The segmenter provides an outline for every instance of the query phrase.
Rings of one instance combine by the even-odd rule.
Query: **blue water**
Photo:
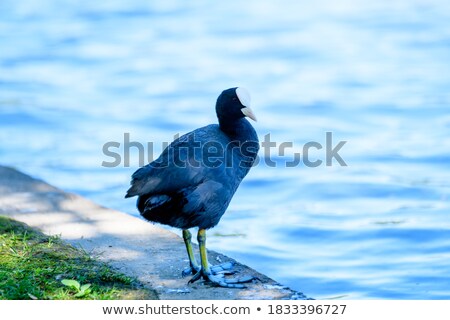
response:
[[[0,7],[0,164],[13,166],[67,190],[79,193],[104,205],[135,214],[134,200],[123,199],[131,175],[139,165],[136,149],[132,152],[131,167],[104,168],[101,161],[112,161],[102,153],[103,144],[110,141],[123,143],[124,133],[129,133],[132,141],[153,142],[156,156],[163,142],[172,140],[173,136],[216,121],[213,107],[218,94],[225,88],[244,85],[252,94],[253,108],[260,122],[254,124],[261,140],[268,132],[275,143],[294,142],[285,157],[272,155],[277,167],[261,164],[253,169],[242,184],[220,224],[209,232],[208,247],[225,253],[314,298],[381,299],[450,299],[450,293],[450,2],[441,0],[356,1],[229,1],[212,4],[208,1],[98,1],[2,0]],[[333,145],[347,141],[339,153],[348,166],[334,165],[311,168],[304,165],[288,168],[283,164],[309,140],[321,143],[324,149],[310,151],[311,160],[324,159],[326,132],[333,132]]]

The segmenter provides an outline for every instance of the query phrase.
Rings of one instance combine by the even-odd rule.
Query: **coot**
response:
[[[132,176],[131,185],[125,197],[138,196],[137,207],[141,215],[147,220],[182,229],[183,238],[185,243],[190,263],[190,267],[183,272],[184,276],[190,273],[194,274],[190,283],[202,278],[218,286],[233,288],[243,288],[242,282],[252,281],[252,277],[243,277],[239,279],[228,279],[217,274],[229,268],[229,264],[211,267],[208,262],[206,248],[206,230],[216,226],[227,208],[237,188],[254,163],[259,149],[258,137],[253,127],[244,117],[257,121],[250,105],[250,96],[247,90],[241,87],[224,90],[219,96],[216,103],[216,112],[219,124],[213,124],[199,128],[176,139],[164,150],[158,159],[139,169]],[[188,229],[198,227],[198,239],[201,261],[200,266],[196,261],[191,243],[191,234]]]

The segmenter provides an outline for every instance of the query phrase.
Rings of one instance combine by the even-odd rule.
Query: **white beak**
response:
[[[257,120],[255,115],[250,107],[244,107],[246,108],[242,108],[241,110],[243,114],[256,122]]]

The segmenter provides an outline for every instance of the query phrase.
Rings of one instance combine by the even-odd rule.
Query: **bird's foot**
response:
[[[199,266],[193,267],[195,266],[190,266],[186,268],[182,271],[182,277],[185,277],[189,275],[194,274],[194,275],[198,272],[200,271],[200,267]]]
[[[237,272],[232,270],[234,263],[232,262],[226,262],[218,265],[210,266],[210,269],[213,275],[223,274],[224,275],[231,275],[236,273]],[[188,267],[182,271],[182,276],[185,277],[192,274],[194,275],[198,273],[202,267],[198,266],[191,266],[189,267]]]
[[[192,278],[188,283],[190,284],[202,278],[207,281],[213,285],[228,288],[247,288],[242,284],[250,282],[257,278],[252,276],[246,276],[235,278],[225,278],[224,275],[227,274],[233,274],[236,272],[230,272],[226,270],[221,272],[218,267],[222,268],[222,264],[218,266],[210,267],[210,272],[206,271],[202,268],[197,272],[195,274]],[[211,270],[216,269],[216,274]],[[226,268],[230,265],[226,264]]]

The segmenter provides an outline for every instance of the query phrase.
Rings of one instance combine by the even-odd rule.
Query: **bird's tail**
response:
[[[126,196],[125,194],[125,198],[129,198],[137,195],[135,191],[134,189],[133,191],[133,186],[131,186],[127,191]]]
[[[138,199],[137,204],[138,210],[142,213],[146,212],[150,213],[153,210],[157,208],[162,207],[166,204],[171,200],[171,197],[167,195],[141,195]]]
[[[151,167],[147,165],[138,169],[137,171],[133,173],[131,183],[131,185],[127,192],[124,198],[128,198],[142,194],[146,191],[142,190],[142,189],[151,174]]]

